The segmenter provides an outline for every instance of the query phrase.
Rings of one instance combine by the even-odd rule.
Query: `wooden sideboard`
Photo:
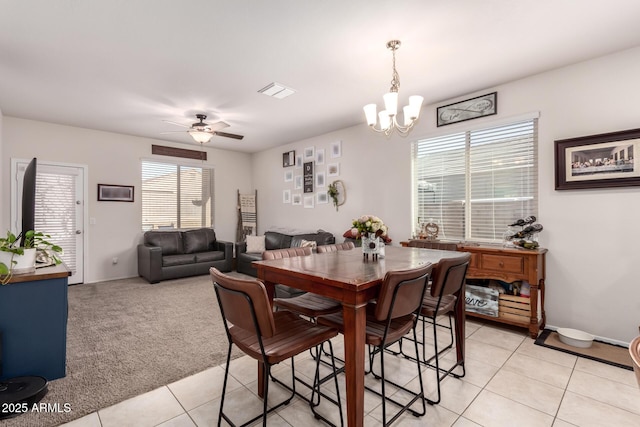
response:
[[[545,294],[545,255],[548,249],[540,248],[533,250],[495,246],[466,244],[458,244],[457,251],[471,252],[472,256],[466,278],[475,279],[492,279],[512,283],[518,281],[527,281],[530,286],[530,296],[527,298],[500,294],[498,318],[468,311],[466,315],[527,328],[532,338],[536,338],[547,322],[544,308]],[[401,242],[401,246],[406,246],[408,242]]]
[[[545,255],[548,249],[540,248],[533,250],[487,246],[459,245],[457,250],[461,251],[470,252],[472,256],[467,274],[468,278],[501,280],[510,283],[517,281],[527,281],[530,286],[530,298],[501,296],[499,317],[493,317],[467,311],[467,315],[528,328],[531,337],[535,339],[546,324],[546,316],[544,308],[545,292]],[[529,317],[525,315],[513,313],[527,313]]]

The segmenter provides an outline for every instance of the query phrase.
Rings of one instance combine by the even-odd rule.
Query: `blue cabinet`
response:
[[[69,272],[63,265],[40,268],[34,274],[15,275],[9,284],[0,287],[0,331],[2,335],[0,380],[20,376],[41,376],[49,380],[60,378],[66,376],[66,340],[68,309],[67,289]]]

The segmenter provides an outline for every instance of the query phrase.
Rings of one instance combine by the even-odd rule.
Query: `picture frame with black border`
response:
[[[98,184],[97,193],[97,201],[133,202],[134,202],[134,186],[122,185],[102,184]]]
[[[554,141],[555,165],[555,190],[563,190],[586,189],[640,186],[640,166],[635,163],[635,152],[640,152],[640,129],[629,130],[565,139]]]
[[[497,114],[497,91],[487,94],[443,106],[437,108],[437,118],[436,116],[437,127],[443,126]]]
[[[295,154],[295,150],[294,150],[287,152],[283,153],[283,167],[288,167],[295,166],[295,161],[296,159]]]

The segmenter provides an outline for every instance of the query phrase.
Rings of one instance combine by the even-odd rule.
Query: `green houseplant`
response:
[[[27,254],[31,253],[33,266],[35,266],[35,254],[37,250],[45,254],[56,265],[62,263],[57,254],[62,253],[62,248],[48,241],[50,235],[30,230],[25,233],[23,246],[19,246],[19,241],[20,235],[17,236],[8,230],[6,237],[0,237],[0,283],[3,285],[7,284],[13,275],[16,266],[19,260]]]

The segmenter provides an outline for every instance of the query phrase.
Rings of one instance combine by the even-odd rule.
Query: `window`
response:
[[[188,228],[213,227],[214,173],[213,169],[143,160],[142,165],[142,230],[170,228]]]
[[[415,141],[412,148],[413,164],[413,188],[414,224],[432,221],[440,225],[439,238],[444,239],[486,242],[501,242],[508,225],[518,219],[531,215],[537,216],[537,118],[521,122],[485,129],[462,132]]]

